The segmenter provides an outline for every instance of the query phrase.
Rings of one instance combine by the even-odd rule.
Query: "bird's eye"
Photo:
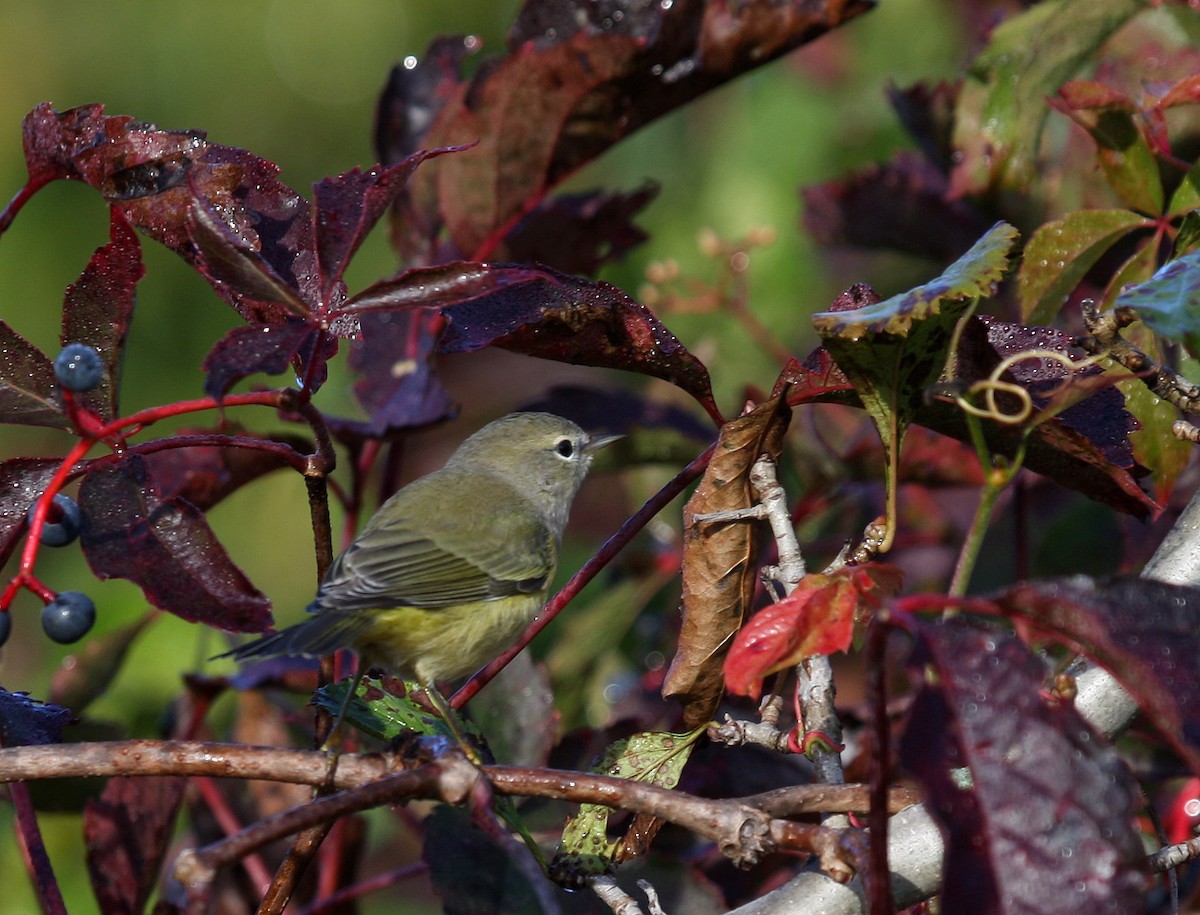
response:
[[[574,443],[569,439],[561,439],[557,444],[554,449],[558,455],[564,458],[568,458],[572,457],[575,451]]]

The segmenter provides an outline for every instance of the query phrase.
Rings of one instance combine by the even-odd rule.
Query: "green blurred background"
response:
[[[92,102],[165,128],[201,128],[215,142],[247,148],[281,166],[283,180],[305,193],[313,180],[374,162],[371,139],[375,100],[393,64],[443,33],[472,33],[497,52],[518,4],[488,0],[318,3],[313,0],[212,1],[205,4],[96,3],[74,0],[46,4],[0,1],[0,196],[7,198],[25,181],[20,128],[23,115],[43,100],[61,109]],[[643,130],[573,178],[572,187],[633,188],[649,177],[662,185],[661,195],[638,220],[652,238],[604,276],[636,295],[648,262],[674,259],[685,275],[711,281],[716,267],[696,247],[703,227],[730,239],[764,224],[777,230],[777,241],[752,257],[750,307],[787,349],[802,356],[814,344],[807,317],[853,281],[867,280],[885,292],[907,287],[913,265],[840,262],[830,271],[799,227],[798,187],[839,176],[908,144],[882,96],[885,83],[954,77],[964,58],[964,38],[951,0],[885,0],[878,9],[841,30]],[[62,182],[41,191],[0,241],[0,317],[52,355],[57,350],[61,295],[107,236],[107,210],[91,188]],[[199,395],[203,355],[237,318],[176,256],[145,242],[146,277],[141,286],[125,370],[122,411]],[[302,486],[292,474],[278,474],[256,483],[212,512],[211,521],[236,561],[290,620],[312,595],[311,545]],[[111,691],[89,710],[138,736],[152,736],[181,676],[225,645],[212,632],[171,618],[159,618],[138,643]],[[718,315],[673,315],[667,325],[711,366],[722,409],[735,412],[746,384],[769,389],[778,367],[733,323]],[[36,601],[24,594],[15,606],[14,639],[0,655],[0,686],[45,697],[52,673],[73,653],[41,636]],[[77,549],[44,552],[38,574],[55,589],[87,589],[100,607],[97,637],[139,618],[147,609],[139,590],[122,582],[95,583]],[[83,871],[78,817],[59,813],[41,819],[73,912],[93,907]],[[37,910],[16,850],[9,806],[0,804],[0,877],[6,913]],[[0,433],[0,456],[62,454],[70,444],[64,434],[5,428]],[[352,290],[396,270],[384,231],[375,233],[348,274]],[[332,413],[354,412],[345,376],[336,374],[317,402]],[[268,415],[238,417],[257,430],[278,428]]]

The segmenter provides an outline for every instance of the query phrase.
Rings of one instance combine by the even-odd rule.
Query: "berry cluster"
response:
[[[46,591],[46,602],[41,614],[42,626],[47,636],[55,642],[66,644],[78,641],[93,627],[96,616],[95,604],[89,596],[79,591],[64,591],[56,595]],[[54,361],[55,380],[65,392],[80,393],[95,389],[105,377],[105,366],[95,347],[80,343],[71,343],[63,348]],[[66,546],[78,538],[83,524],[83,513],[75,500],[62,493],[55,493],[38,535],[41,544],[52,547]],[[6,642],[12,630],[11,616],[6,605],[0,607],[0,646]],[[36,501],[28,511],[28,524],[32,527],[38,506]],[[5,597],[5,605],[10,597],[11,589]]]

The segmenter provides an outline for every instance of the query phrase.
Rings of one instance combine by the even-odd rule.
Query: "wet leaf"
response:
[[[110,242],[95,252],[79,279],[66,290],[63,306],[62,343],[83,342],[98,350],[106,370],[98,388],[75,395],[80,403],[107,421],[117,416],[118,391],[126,336],[133,315],[136,286],[144,274],[140,245],[133,230],[118,210],[112,209],[110,215]]]
[[[328,309],[335,308],[345,300],[346,292],[343,277],[348,264],[368,234],[404,188],[417,166],[427,159],[448,153],[461,152],[466,146],[433,150],[415,150],[401,161],[389,167],[377,166],[367,170],[355,169],[336,177],[323,179],[314,185],[314,202],[316,211],[315,238],[321,303]]]
[[[478,142],[469,153],[440,160],[418,173],[401,207],[404,223],[435,234],[444,226],[459,257],[485,260],[501,250],[509,228],[555,185],[642,125],[746,71],[766,63],[870,8],[866,2],[816,4],[756,0],[737,4],[640,4],[623,6],[620,16],[611,16],[603,5],[576,3],[526,3],[508,37],[508,54],[478,66],[472,78],[451,83],[466,48],[445,38],[434,44],[412,77],[395,73],[380,103],[377,141],[383,158],[391,161],[412,151],[413,142],[432,147]],[[424,241],[402,226],[402,251],[432,250],[430,235]]]
[[[624,836],[612,838],[608,835],[609,820],[616,812],[611,808],[595,804],[583,804],[565,825],[550,871],[554,879],[566,886],[580,886],[588,877],[610,872],[617,863],[643,853],[657,827],[649,824],[653,818],[638,816]],[[667,788],[675,788],[698,739],[706,729],[701,727],[687,733],[640,732],[614,742],[591,768],[594,772]]]
[[[1128,410],[1137,420],[1140,427],[1128,434],[1135,460],[1149,470],[1149,482],[1155,502],[1166,505],[1180,475],[1189,464],[1195,445],[1176,436],[1171,429],[1180,416],[1176,408],[1153,393],[1141,379],[1130,379],[1119,383]]]
[[[991,190],[1026,190],[1038,171],[1038,155],[1043,127],[1049,110],[1044,100],[1082,68],[1105,40],[1143,8],[1143,0],[1116,0],[1098,5],[1090,0],[1053,0],[1037,5],[1004,21],[992,31],[990,42],[971,67],[959,96],[954,141],[960,163],[954,170],[952,184],[955,194],[983,194]]]
[[[34,698],[23,692],[10,692],[0,687],[0,745],[7,747],[61,743],[63,728],[75,721],[75,716],[70,709],[55,706]]]
[[[143,911],[157,883],[161,866],[173,834],[175,822],[188,780],[181,776],[162,776],[142,777],[118,776],[108,780],[99,798],[88,800],[84,808],[83,825],[89,875],[100,909],[106,913],[128,913],[134,915]]]
[[[927,389],[941,376],[947,365],[955,327],[982,296],[990,295],[1007,272],[1018,234],[1011,225],[999,222],[935,280],[897,296],[850,310],[834,310],[813,314],[813,323],[834,360],[854,385],[855,391],[876,426],[887,453],[888,535],[882,549],[887,550],[895,531],[895,496],[896,474],[905,431],[924,402]]]
[[[485,272],[511,275],[508,284],[443,309],[449,323],[437,347],[441,353],[469,352],[491,346],[566,363],[632,371],[669,381],[694,397],[716,420],[722,419],[714,401],[708,371],[647,308],[607,282],[586,280],[551,271],[500,267]]]
[[[417,734],[453,737],[452,733],[439,716],[411,698],[411,693],[420,689],[418,684],[405,682],[406,694],[398,695],[384,688],[379,681],[365,678],[358,685],[355,696],[347,708],[344,721],[364,733],[383,741],[393,741],[404,735]],[[313,695],[313,705],[337,716],[353,680],[347,679],[318,689]],[[460,718],[458,723],[463,732],[478,736],[480,732]]]
[[[30,507],[44,492],[61,463],[60,459],[48,458],[15,458],[0,462],[0,568],[4,565],[15,550],[27,528],[27,514]]]
[[[151,604],[193,622],[203,622],[231,631],[260,632],[271,624],[270,603],[231,561],[198,509],[181,498],[163,498],[143,458],[132,456],[91,469],[80,486],[79,503],[87,520],[82,533],[82,545],[92,571],[99,579],[124,578],[139,584]]]
[[[763,678],[815,655],[827,655],[847,650],[851,645],[856,624],[870,620],[886,598],[898,593],[903,576],[898,567],[880,563],[869,563],[864,565],[844,568],[832,574],[813,573],[805,576],[792,593],[756,613],[738,633],[723,664],[726,686],[733,693],[748,696],[756,701],[760,698]]]
[[[681,628],[676,651],[662,688],[664,698],[678,698],[684,705],[683,720],[686,727],[697,727],[710,721],[724,691],[723,661],[749,610],[758,577],[757,564],[762,533],[760,524],[750,521],[708,523],[695,521],[695,515],[750,507],[755,499],[748,477],[753,464],[764,454],[773,460],[779,459],[791,412],[782,396],[777,396],[722,426],[712,459],[698,488],[684,507],[684,546],[682,562]]]
[[[1087,131],[1097,145],[1097,160],[1109,184],[1127,207],[1149,216],[1158,216],[1163,209],[1164,194],[1157,160],[1141,127],[1141,114],[1131,99],[1098,83],[1071,81],[1061,87],[1058,98],[1048,98],[1049,105],[1070,117]]]
[[[1141,578],[1124,577],[1098,583],[1079,576],[1070,579],[1017,585],[990,597],[1007,615],[1018,618],[1020,624],[1033,631],[1066,642],[1109,671],[1130,692],[1165,739],[1172,744],[1195,773],[1200,774],[1200,685],[1193,673],[1200,662],[1200,590]]]
[[[1017,284],[1023,321],[1033,324],[1050,324],[1069,295],[1101,257],[1119,241],[1134,231],[1151,225],[1146,218],[1129,210],[1116,209],[1112,210],[1085,210],[1073,212],[1058,220],[1044,224],[1034,232],[1026,246]]]
[[[1194,252],[1168,262],[1147,281],[1124,289],[1115,300],[1115,307],[1127,306],[1136,309],[1139,318],[1158,334],[1174,342],[1182,344],[1194,359],[1200,352],[1200,252]]]
[[[1041,696],[1047,668],[1017,639],[1003,632],[978,628],[958,619],[911,626],[917,644],[908,665],[917,690],[900,746],[901,763],[921,781],[931,813],[946,833],[946,856],[942,897],[946,911],[1080,913],[1140,911],[1143,906],[1145,860],[1139,837],[1132,825],[1140,804],[1140,791],[1114,750],[1093,733],[1069,703],[1050,703]],[[1070,889],[1048,898],[1044,889],[1051,885]]]
[[[0,321],[0,423],[68,428],[69,422],[55,398],[55,383],[52,361],[35,346],[2,321]]]
[[[308,381],[310,390],[317,391],[326,377],[325,364],[337,351],[337,339],[325,334],[310,322],[295,318],[289,318],[273,323],[254,323],[233,328],[220,339],[205,357],[203,368],[206,373],[205,392],[219,401],[238,381],[253,374],[279,375],[295,364],[299,368],[311,367],[313,350],[319,341],[324,343],[319,360],[320,369],[312,367]]]

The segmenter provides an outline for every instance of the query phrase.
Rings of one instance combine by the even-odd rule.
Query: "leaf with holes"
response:
[[[640,814],[622,837],[611,837],[608,833],[609,820],[614,814],[612,808],[597,804],[583,804],[565,825],[550,871],[555,880],[569,887],[583,886],[588,878],[609,872],[617,863],[643,853],[657,829],[657,819]],[[700,727],[688,733],[640,732],[614,742],[591,768],[594,772],[670,789],[677,785],[685,765],[705,727]]]

